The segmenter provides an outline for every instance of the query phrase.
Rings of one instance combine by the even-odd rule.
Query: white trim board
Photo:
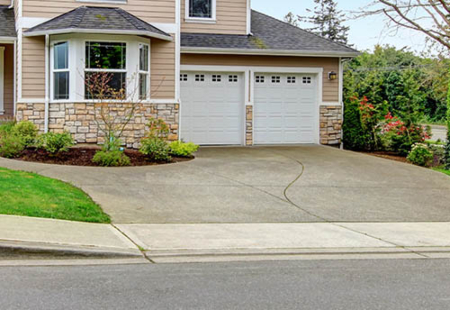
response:
[[[181,71],[209,71],[232,72],[243,72],[247,70],[250,70],[254,72],[265,73],[312,73],[310,74],[319,73],[323,73],[323,68],[319,67],[270,67],[248,66],[220,66],[198,65],[181,65]]]

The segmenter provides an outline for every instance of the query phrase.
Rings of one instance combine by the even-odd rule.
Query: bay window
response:
[[[52,35],[51,50],[51,102],[81,102],[105,99],[134,101],[143,100],[150,100],[150,54],[151,48],[150,39],[131,35],[120,35],[72,34]],[[98,87],[99,83],[103,86],[103,90],[108,89],[107,93],[98,94],[102,87]]]
[[[53,49],[53,98],[56,100],[65,100],[69,99],[69,83],[70,79],[69,62],[69,42],[60,42],[54,44]]]

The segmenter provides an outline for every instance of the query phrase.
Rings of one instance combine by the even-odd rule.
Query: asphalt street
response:
[[[33,267],[0,267],[0,306],[1,310],[18,309],[186,309],[373,309],[409,309],[450,309],[450,260],[443,259],[427,260],[335,260],[194,264],[85,266]]]

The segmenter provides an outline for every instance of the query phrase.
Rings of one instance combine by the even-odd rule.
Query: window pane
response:
[[[58,43],[54,45],[54,69],[68,69],[68,42],[61,42],[63,43]]]
[[[149,69],[149,49],[148,45],[140,45],[140,58],[139,69],[142,71],[148,71]]]
[[[126,69],[126,43],[102,42],[86,42],[86,68],[91,69]]]
[[[85,99],[114,99],[116,100],[125,99],[126,87],[126,73],[95,72],[86,72],[85,75],[86,86],[85,93]]]
[[[54,98],[55,100],[64,99],[69,99],[69,72],[57,72],[55,73],[54,74]]]
[[[139,98],[142,100],[144,100],[148,98],[148,81],[147,74],[139,74]]]
[[[190,0],[189,3],[189,16],[191,17],[208,18],[212,18],[212,0]]]

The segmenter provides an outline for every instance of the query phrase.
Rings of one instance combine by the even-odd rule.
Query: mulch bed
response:
[[[81,166],[99,166],[91,161],[99,148],[88,148],[74,147],[67,152],[54,156],[49,155],[45,150],[30,148],[23,151],[20,156],[16,159],[30,162],[34,162],[50,164]],[[137,150],[127,149],[123,152],[130,158],[131,166],[144,166],[166,164],[169,164],[165,162],[154,162],[147,160],[147,158]],[[192,160],[194,158],[172,157],[172,163],[183,162]]]
[[[406,158],[406,157],[399,155],[398,154],[394,152],[389,152],[378,151],[374,152],[364,152],[365,154],[377,157],[388,159],[396,161],[405,163],[409,163]]]

